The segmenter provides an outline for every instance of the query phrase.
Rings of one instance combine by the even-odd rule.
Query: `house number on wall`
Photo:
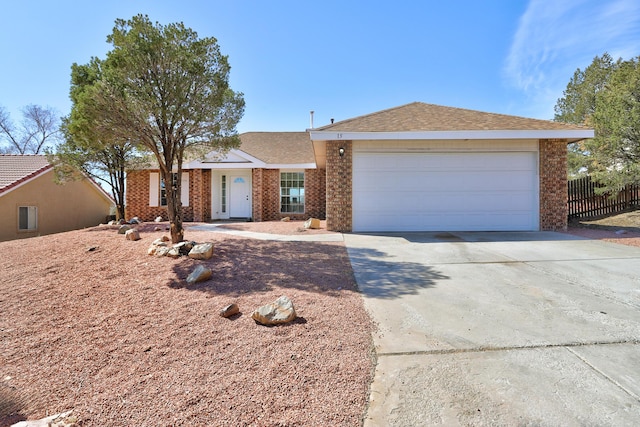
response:
[[[337,133],[337,139],[341,139],[343,138],[343,134],[341,133]]]

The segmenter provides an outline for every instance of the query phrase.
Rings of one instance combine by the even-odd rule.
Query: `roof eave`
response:
[[[30,174],[25,176],[0,190],[0,196],[3,196],[9,193],[38,178],[53,169],[53,166],[49,164]]]
[[[312,141],[352,140],[457,140],[480,139],[484,140],[493,139],[566,139],[571,142],[593,138],[595,132],[591,129],[577,130],[569,129],[567,130],[474,130],[452,131],[420,131],[398,132],[375,132],[319,131],[310,130],[310,137]]]

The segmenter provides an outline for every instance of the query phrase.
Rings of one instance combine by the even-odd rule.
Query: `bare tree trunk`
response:
[[[166,193],[168,216],[170,227],[171,240],[174,245],[184,240],[184,232],[181,211],[180,188],[180,178],[178,177],[175,187],[173,181],[173,173],[169,170],[164,177]]]
[[[117,211],[117,215],[121,218],[125,218],[125,205],[126,201],[125,192],[125,185],[126,173],[124,167],[126,161],[123,154],[121,158],[120,168],[117,171],[118,188]]]

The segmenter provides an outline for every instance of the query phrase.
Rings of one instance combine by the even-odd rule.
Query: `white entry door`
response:
[[[252,215],[251,188],[251,179],[250,175],[230,175],[229,202],[229,214],[230,218],[250,218]]]

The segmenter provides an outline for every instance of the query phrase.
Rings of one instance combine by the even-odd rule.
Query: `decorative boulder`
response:
[[[179,248],[173,247],[169,248],[165,255],[170,257],[173,258],[179,258],[181,255]]]
[[[141,239],[139,232],[137,229],[130,229],[125,232],[125,237],[127,240],[136,241]]]
[[[188,255],[191,250],[196,244],[196,242],[190,241],[182,241],[172,246],[177,249],[181,255]]]
[[[320,222],[318,219],[314,218],[311,218],[306,221],[305,220],[304,227],[306,229],[319,229],[320,227]]]
[[[164,221],[162,220],[164,219],[160,216],[156,217],[154,221],[157,223]]]
[[[199,264],[189,275],[186,280],[190,284],[207,280],[212,277],[212,271],[209,269]]]
[[[213,243],[209,242],[197,244],[189,251],[189,257],[193,259],[206,260],[211,258],[213,254]]]
[[[118,234],[124,234],[128,231],[132,229],[133,228],[129,225],[123,224],[125,225],[121,225],[118,230]]]
[[[160,238],[155,240],[152,243],[152,245],[157,246],[167,246],[167,245],[166,241]]]
[[[238,313],[239,313],[239,307],[237,304],[233,303],[221,309],[219,313],[221,317],[228,318]]]
[[[157,246],[155,251],[155,255],[159,257],[163,256],[167,256],[170,250],[171,249],[165,246]]]
[[[134,217],[127,222],[130,224],[140,224],[141,222],[138,217]]]
[[[283,222],[289,222],[291,220],[290,217],[285,217],[280,220]]]
[[[293,303],[287,296],[282,296],[272,303],[262,306],[252,313],[252,319],[263,325],[274,325],[286,323],[293,321],[297,317]]]

